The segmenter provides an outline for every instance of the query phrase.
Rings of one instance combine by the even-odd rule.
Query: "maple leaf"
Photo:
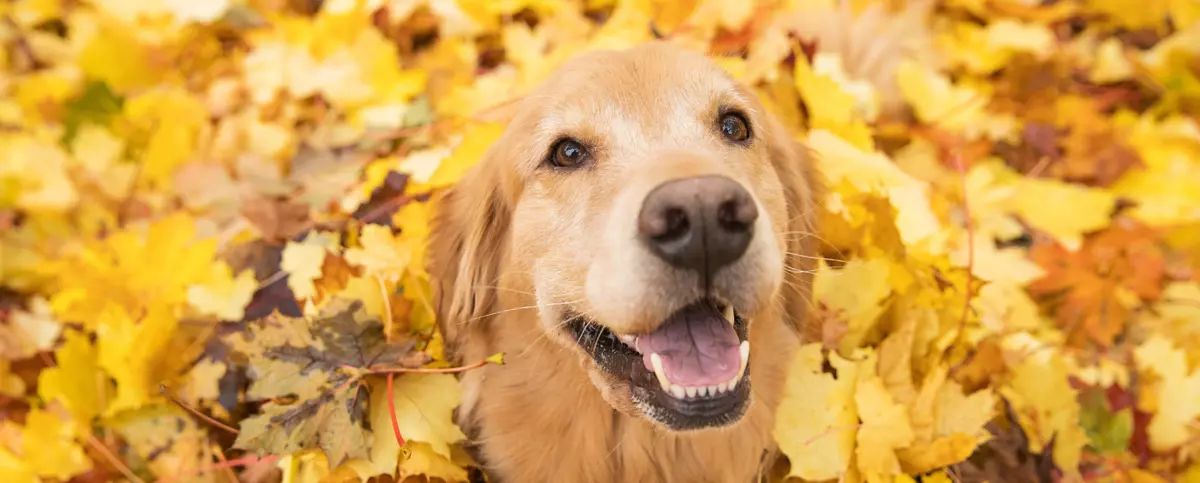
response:
[[[65,480],[91,469],[92,463],[75,440],[75,436],[80,429],[76,428],[73,422],[61,419],[50,411],[35,409],[28,413],[22,435],[22,456],[27,470],[40,476]]]
[[[1137,348],[1134,353],[1138,368],[1142,371],[1156,376],[1160,380],[1155,390],[1157,406],[1147,429],[1150,437],[1151,448],[1157,451],[1166,451],[1187,442],[1193,435],[1189,428],[1200,415],[1200,408],[1185,401],[1191,401],[1200,394],[1200,370],[1189,371],[1185,353],[1176,347],[1168,340],[1160,336],[1155,336]]]
[[[51,349],[58,338],[63,324],[54,318],[51,307],[45,299],[39,297],[30,301],[30,305],[27,310],[17,310],[10,315],[10,324],[0,326],[0,347],[5,358],[17,360],[31,357],[38,352]]]
[[[449,374],[408,374],[397,378],[394,390],[397,421],[402,433],[408,438],[428,443],[433,451],[447,459],[451,457],[450,445],[465,439],[465,435],[452,420],[452,413],[461,400],[461,391],[455,377]],[[383,406],[375,408],[378,412],[384,410]]]
[[[1129,220],[1123,220],[1089,238],[1078,251],[1069,251],[1054,243],[1036,242],[1029,256],[1046,270],[1046,275],[1030,284],[1027,289],[1036,298],[1046,303],[1060,325],[1068,331],[1072,343],[1080,344],[1089,339],[1103,345],[1110,344],[1131,319],[1133,307],[1129,299],[1150,301],[1159,298],[1164,267],[1163,253],[1157,244],[1153,230]]]
[[[1087,436],[1080,424],[1080,406],[1070,385],[1066,365],[1061,355],[1051,352],[1039,352],[1041,343],[1022,351],[1022,356],[1017,363],[1009,366],[1013,376],[1008,383],[1000,387],[999,391],[1016,411],[1017,421],[1028,437],[1030,451],[1040,452],[1052,443],[1053,447],[1052,455],[1055,463],[1060,469],[1069,475],[1078,473],[1082,450],[1087,441]]]
[[[179,340],[176,332],[179,322],[170,307],[159,305],[149,307],[144,316],[136,318],[115,305],[110,305],[97,316],[97,362],[102,369],[117,381],[117,396],[107,404],[106,415],[111,415],[127,409],[135,409],[149,402],[158,392],[158,385],[169,378],[185,365],[186,352],[180,345],[187,343]]]
[[[869,478],[903,473],[895,450],[907,447],[912,443],[914,436],[907,411],[888,392],[882,381],[877,375],[865,373],[860,375],[855,393],[855,397],[862,426],[857,435],[857,444],[856,453],[858,468]]]
[[[499,123],[487,123],[476,126],[464,134],[462,142],[440,163],[427,182],[433,188],[445,187],[459,180],[472,167],[482,159],[488,148],[503,134],[505,126]]]
[[[310,234],[301,243],[290,242],[283,248],[280,269],[289,272],[288,286],[297,298],[308,298],[316,295],[316,288],[313,281],[321,276],[327,253],[326,245]]]
[[[189,286],[187,293],[188,300],[191,305],[203,314],[215,316],[223,320],[239,320],[243,318],[246,305],[250,302],[258,284],[255,279],[253,271],[243,271],[234,277],[229,266],[223,263],[216,263],[211,268],[211,273],[208,279],[201,284]]]
[[[43,371],[39,376],[38,395],[46,401],[57,401],[63,404],[75,419],[76,424],[80,427],[87,427],[95,417],[103,413],[105,409],[105,401],[112,397],[113,386],[98,364],[97,351],[86,334],[76,331],[69,331],[64,336],[64,343],[55,355],[57,366]]]
[[[774,437],[791,463],[789,475],[811,480],[823,480],[834,479],[846,473],[852,460],[858,415],[854,395],[859,365],[831,353],[829,357],[837,375],[822,373],[821,345],[809,343],[798,350],[790,368],[774,429]]]
[[[194,418],[179,407],[166,404],[152,404],[118,415],[107,424],[128,444],[128,449],[152,471],[159,474],[194,475],[192,481],[205,481],[209,476],[202,471],[211,461],[211,450],[206,447],[205,431]]]
[[[828,310],[834,311],[839,319],[845,321],[848,327],[846,335],[841,339],[841,348],[843,353],[851,351],[870,335],[885,307],[884,302],[892,292],[892,287],[889,281],[889,273],[892,267],[888,260],[881,258],[853,259],[836,271],[820,268],[814,279],[813,294],[816,300]]]
[[[244,420],[235,447],[270,454],[287,454],[320,447],[334,466],[346,459],[366,456],[374,436],[367,424],[368,393],[366,386],[356,383],[361,375],[355,372],[377,364],[397,365],[412,348],[412,344],[389,344],[384,336],[382,323],[364,313],[361,303],[338,299],[325,306],[318,315],[305,319],[267,318],[250,334],[229,342],[248,359],[254,380],[246,395],[256,399],[270,399],[263,406],[263,413]]]

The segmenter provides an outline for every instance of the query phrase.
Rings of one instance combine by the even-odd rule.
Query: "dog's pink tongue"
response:
[[[717,309],[709,304],[702,304],[696,307],[683,310],[673,316],[652,333],[641,336],[638,340],[638,348],[642,351],[644,366],[652,372],[651,353],[657,353],[661,357],[667,378],[673,383],[683,386],[706,386],[717,385],[728,381],[736,375],[740,364],[739,339],[732,324],[727,321]]]

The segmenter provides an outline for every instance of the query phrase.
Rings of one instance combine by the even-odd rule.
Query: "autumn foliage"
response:
[[[575,53],[664,38],[710,54],[730,74],[751,86],[812,150],[829,195],[820,201],[822,259],[814,283],[813,312],[821,327],[794,359],[775,435],[783,454],[773,481],[1200,481],[1200,4],[1189,0],[1099,1],[633,0],[137,0],[0,2],[0,482],[464,481],[483,478],[461,445],[466,437],[450,418],[460,399],[454,371],[504,369],[502,355],[464,368],[446,363],[432,312],[429,275],[423,270],[431,194],[457,181],[503,131],[503,110]]]

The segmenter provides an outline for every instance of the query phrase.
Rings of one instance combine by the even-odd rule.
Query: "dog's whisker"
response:
[[[848,261],[840,259],[818,256],[807,255],[793,252],[785,252],[786,255],[791,256],[807,259],[830,262],[848,263]]]
[[[537,309],[541,306],[538,304],[529,305],[509,308],[487,314],[470,319],[469,322],[502,314],[507,313],[524,310]],[[548,303],[544,305],[548,307],[567,305],[578,303],[582,301],[582,298],[581,300]]]

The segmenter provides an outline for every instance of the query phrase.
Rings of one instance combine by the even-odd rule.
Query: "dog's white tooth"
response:
[[[651,363],[659,383],[664,391],[669,391],[671,386],[670,382],[666,376],[661,358],[658,353],[651,353]]]
[[[675,398],[679,399],[683,399],[685,396],[685,392],[683,388],[678,385],[672,384],[670,387],[670,392]]]
[[[734,311],[732,305],[728,305],[724,310],[723,315],[726,320],[732,324],[736,323],[735,322],[735,318]]]
[[[727,389],[729,391],[733,391],[742,377],[741,372],[732,378],[728,384]]]
[[[708,387],[706,386],[701,386],[697,388],[697,395],[701,397],[708,397]]]
[[[750,351],[750,346],[749,341],[743,341],[739,347],[740,353],[740,362],[738,374],[739,379],[743,376],[746,370],[748,363],[748,359]]]
[[[692,398],[696,397],[697,393],[697,387],[691,386],[689,386],[685,388],[685,392],[688,398]]]
[[[724,383],[724,382],[717,385],[716,388],[717,393],[723,393],[727,391],[727,383]]]

